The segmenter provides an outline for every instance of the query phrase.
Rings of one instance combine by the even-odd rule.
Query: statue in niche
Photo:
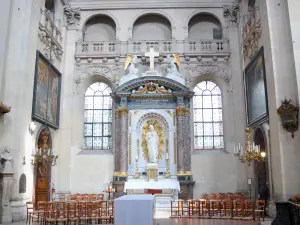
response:
[[[149,127],[150,131],[146,134],[147,145],[148,149],[148,157],[149,163],[157,163],[158,158],[158,154],[159,138],[155,130],[153,125],[151,124]]]
[[[178,71],[176,63],[177,63],[175,58],[168,54],[167,56],[167,60],[168,64],[167,72],[170,73],[178,74]]]

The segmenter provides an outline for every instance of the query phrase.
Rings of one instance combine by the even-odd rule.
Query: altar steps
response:
[[[156,196],[155,205],[156,210],[165,211],[170,211],[171,209],[171,201],[175,200],[172,197],[168,196],[169,197],[165,196]]]

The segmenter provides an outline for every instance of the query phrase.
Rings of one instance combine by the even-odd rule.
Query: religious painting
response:
[[[46,124],[55,129],[58,129],[59,125],[59,112],[60,100],[61,78],[61,73],[41,54],[38,50],[37,54],[35,75],[34,88],[33,101],[32,118],[44,124]]]
[[[245,68],[245,89],[246,99],[247,117],[248,125],[251,125],[260,121],[268,117],[268,109],[267,94],[266,79],[264,59],[264,55],[263,48],[261,48],[256,56],[249,65]]]

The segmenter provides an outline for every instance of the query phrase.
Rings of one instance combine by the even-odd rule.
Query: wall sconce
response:
[[[36,130],[36,125],[34,121],[32,121],[29,125],[29,132],[32,134],[34,134],[35,128]]]
[[[286,98],[283,102],[282,100],[282,104],[277,110],[277,111],[280,116],[282,123],[283,128],[285,129],[292,134],[292,138],[294,138],[294,132],[298,130],[298,119],[299,107],[296,106],[291,103],[291,100],[288,101]]]
[[[22,165],[26,165],[26,157],[24,155]]]

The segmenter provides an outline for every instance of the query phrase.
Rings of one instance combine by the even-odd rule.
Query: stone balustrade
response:
[[[62,45],[62,36],[61,32],[57,26],[54,23],[51,18],[45,10],[41,10],[41,13],[40,26],[44,28],[44,30],[50,38],[60,46]]]
[[[230,52],[229,47],[229,41],[227,40],[204,40],[192,41],[193,40],[185,42],[185,47],[184,49],[185,53],[196,54],[213,54],[224,53],[228,53]]]
[[[167,40],[163,41],[133,41],[123,42],[117,41],[109,42],[105,41],[93,42],[76,42],[76,57],[95,57],[103,55],[111,56],[115,56],[126,55],[127,53],[136,54],[138,55],[148,51],[152,47],[158,52],[162,54],[175,53],[175,52],[180,53],[195,55],[217,55],[221,54],[225,55],[230,53],[229,41],[225,39],[223,40],[196,40],[176,41],[172,40],[168,41]]]

